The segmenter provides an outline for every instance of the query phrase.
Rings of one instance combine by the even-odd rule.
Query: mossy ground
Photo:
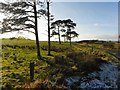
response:
[[[51,54],[53,55],[49,56],[47,54],[47,42],[42,41],[41,43],[40,41],[40,47],[42,58],[43,59],[39,60],[37,58],[36,49],[36,45],[34,40],[28,40],[20,38],[13,38],[9,39],[3,39],[2,42],[2,49],[0,50],[2,53],[2,68],[1,66],[2,72],[2,87],[5,88],[23,88],[27,87],[31,88],[32,87],[37,87],[38,89],[38,85],[42,87],[55,88],[67,88],[62,84],[64,83],[64,79],[65,77],[77,75],[82,76],[86,75],[91,72],[98,70],[99,70],[99,65],[102,63],[107,63],[113,61],[117,63],[120,63],[115,58],[105,52],[101,50],[95,49],[95,47],[98,48],[104,48],[102,44],[90,44],[72,43],[72,46],[69,45],[69,43],[65,42],[60,45],[58,42],[51,42]],[[36,81],[30,84],[30,66],[29,68],[30,62],[35,62],[34,79]],[[57,81],[56,86],[53,87],[50,82],[54,82],[52,81]],[[114,45],[114,49],[118,49],[116,42]],[[33,85],[36,84],[37,82],[37,85]]]

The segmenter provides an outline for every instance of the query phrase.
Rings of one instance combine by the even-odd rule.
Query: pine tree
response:
[[[79,34],[75,31],[72,31],[73,28],[74,30],[76,26],[76,22],[75,24],[71,19],[66,19],[68,20],[63,20],[64,26],[65,27],[67,28],[66,33],[66,35],[65,35],[68,40],[70,41],[70,46],[71,44],[71,39],[77,37],[78,37]]]
[[[75,29],[76,25],[76,23],[75,23],[70,19],[66,19],[68,20],[56,20],[55,22],[51,23],[52,33],[51,35],[54,36],[54,35],[58,35],[60,45],[61,43],[61,39],[59,38],[64,37],[64,42],[65,40],[65,38],[70,41],[70,46],[71,44],[71,39],[77,37],[78,37],[79,34],[75,31],[72,30]],[[65,33],[62,35],[60,35],[60,32]],[[61,28],[61,29],[60,30],[60,28]],[[56,32],[56,30],[57,30],[57,31]]]
[[[53,30],[51,35],[54,36],[54,35],[58,35],[59,43],[60,44],[61,44],[61,40],[60,36],[61,38],[60,31],[60,26],[61,28],[63,23],[62,20],[56,20],[56,21],[51,23],[51,27]],[[56,32],[56,30],[57,30],[57,31]]]
[[[37,18],[38,18],[42,15],[46,15],[46,11],[42,8],[42,2],[38,1],[36,2],[35,0],[34,2],[27,0],[29,1],[23,2],[16,2],[18,1],[14,2],[10,3],[11,2],[7,3],[0,3],[0,12],[5,14],[7,16],[4,20],[3,18],[2,27],[2,29],[0,31],[3,33],[15,31],[27,31],[35,34],[36,38],[36,42],[37,52],[38,59],[42,58],[41,57],[40,51],[40,47],[38,35],[37,24]],[[39,9],[36,9],[36,5],[38,5]]]

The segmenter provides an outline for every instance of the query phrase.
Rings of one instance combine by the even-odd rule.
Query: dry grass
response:
[[[50,90],[51,86],[49,82],[49,80],[36,80],[36,81],[29,83],[24,83],[26,84],[22,87],[29,90],[30,89],[34,89],[47,90],[45,89]]]

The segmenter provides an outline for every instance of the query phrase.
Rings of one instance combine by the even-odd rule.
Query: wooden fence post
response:
[[[30,63],[30,81],[33,82],[34,80],[34,62]]]

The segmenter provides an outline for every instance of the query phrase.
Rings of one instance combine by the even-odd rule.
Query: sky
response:
[[[79,32],[79,37],[72,40],[75,40],[73,41],[88,40],[113,40],[118,40],[118,2],[89,2],[85,1],[87,2],[52,2],[50,9],[51,13],[53,14],[55,19],[53,20],[59,20],[59,19],[63,20],[66,19],[70,19],[77,24],[76,28],[74,29],[78,34]],[[39,40],[43,41],[47,41],[47,21],[42,18],[39,20],[38,21],[39,39]],[[13,33],[1,35],[0,37],[9,37],[21,35],[22,34],[21,33],[17,33],[11,32]],[[22,33],[23,36],[27,37],[25,38],[35,39],[35,35],[34,35],[30,33]],[[56,36],[54,39],[54,37],[50,39],[53,40],[58,40],[58,38]],[[1,18],[0,20],[2,20]]]
[[[118,3],[112,2],[67,2],[59,3],[61,2],[57,2],[52,6],[55,7],[56,5],[56,8],[52,9],[51,8],[52,12],[57,16],[54,18],[59,19],[66,19],[70,18],[71,19],[75,22],[76,22],[77,26],[75,30],[79,33],[79,39],[100,39],[109,40],[113,40],[117,39],[118,29]]]

